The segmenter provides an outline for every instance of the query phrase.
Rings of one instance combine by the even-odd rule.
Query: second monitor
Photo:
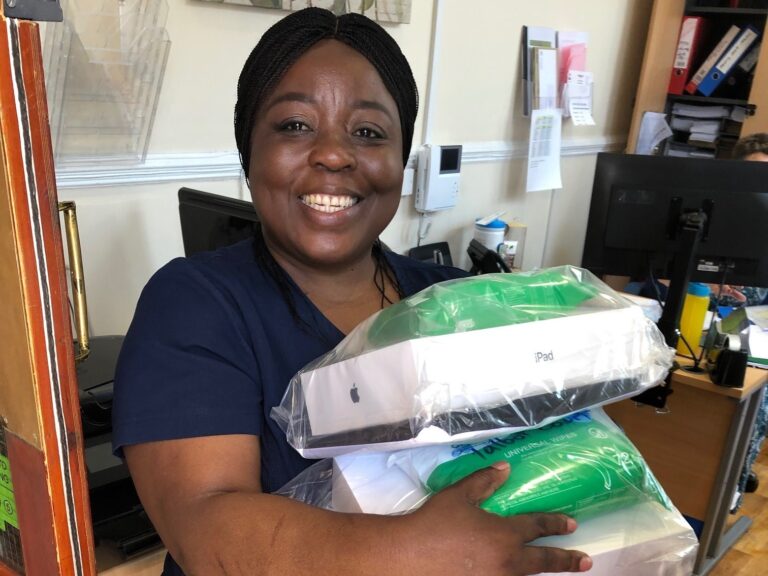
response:
[[[757,286],[768,286],[768,163],[757,162],[601,153],[597,161],[582,261],[583,266],[599,276],[610,275],[630,276],[636,279],[667,278],[672,280],[660,326],[668,342],[674,339],[687,282],[693,280],[702,282]],[[694,238],[694,228],[698,228],[698,237]]]

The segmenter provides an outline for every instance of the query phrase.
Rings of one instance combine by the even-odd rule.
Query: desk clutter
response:
[[[702,334],[702,342],[706,350],[706,356],[712,379],[718,385],[729,387],[742,387],[744,374],[748,365],[764,369],[768,368],[768,306],[764,305],[735,308],[719,307],[717,315],[713,317],[708,329]]]
[[[734,145],[739,137],[747,111],[743,106],[699,105],[677,102],[672,105],[670,113],[670,125],[673,135],[667,143],[665,155],[674,156],[712,158],[731,158]]]
[[[543,539],[534,543],[581,549],[593,556],[595,574],[651,575],[690,575],[697,548],[696,535],[665,494],[637,450],[599,406],[641,393],[666,378],[674,355],[657,328],[640,307],[621,296],[584,269],[566,266],[529,273],[482,275],[439,283],[378,313],[352,331],[336,348],[297,373],[272,417],[279,422],[290,444],[303,456],[320,460],[278,492],[316,506],[343,512],[398,514],[415,510],[432,495],[477,470],[504,459],[513,467],[509,480],[481,506],[494,514],[509,515],[536,511],[560,511],[578,518],[581,527],[573,535]]]
[[[509,222],[500,219],[504,212],[500,212],[475,221],[473,235],[467,250],[471,263],[470,273],[483,274],[501,272],[519,272],[522,266],[527,229],[526,225],[516,220]]]

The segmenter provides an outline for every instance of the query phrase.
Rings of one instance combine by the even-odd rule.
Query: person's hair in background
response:
[[[755,133],[744,137],[739,140],[734,147],[732,155],[734,159],[758,161],[768,161],[768,133]]]
[[[396,42],[380,25],[368,18],[355,13],[336,16],[330,11],[317,8],[310,8],[287,15],[264,34],[247,59],[239,77],[235,110],[235,137],[246,179],[251,153],[251,132],[260,107],[289,67],[311,48],[321,40],[334,39],[347,45],[361,54],[373,65],[397,105],[402,133],[404,167],[410,153],[416,116],[418,111],[418,90],[409,64]]]

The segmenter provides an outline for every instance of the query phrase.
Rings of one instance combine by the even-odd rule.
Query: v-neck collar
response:
[[[310,324],[317,328],[321,335],[336,344],[348,335],[341,330],[329,319],[325,315],[312,301],[288,273],[283,270],[288,280],[293,291],[303,302],[311,316],[312,320]],[[411,283],[405,278],[402,270],[391,256],[388,250],[383,250],[382,253],[396,280],[407,297],[412,291]]]

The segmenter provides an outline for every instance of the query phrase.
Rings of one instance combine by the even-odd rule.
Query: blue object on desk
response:
[[[733,312],[734,308],[735,307],[729,306],[719,306],[717,307],[718,315],[719,315],[721,319],[723,319],[727,317]]]

